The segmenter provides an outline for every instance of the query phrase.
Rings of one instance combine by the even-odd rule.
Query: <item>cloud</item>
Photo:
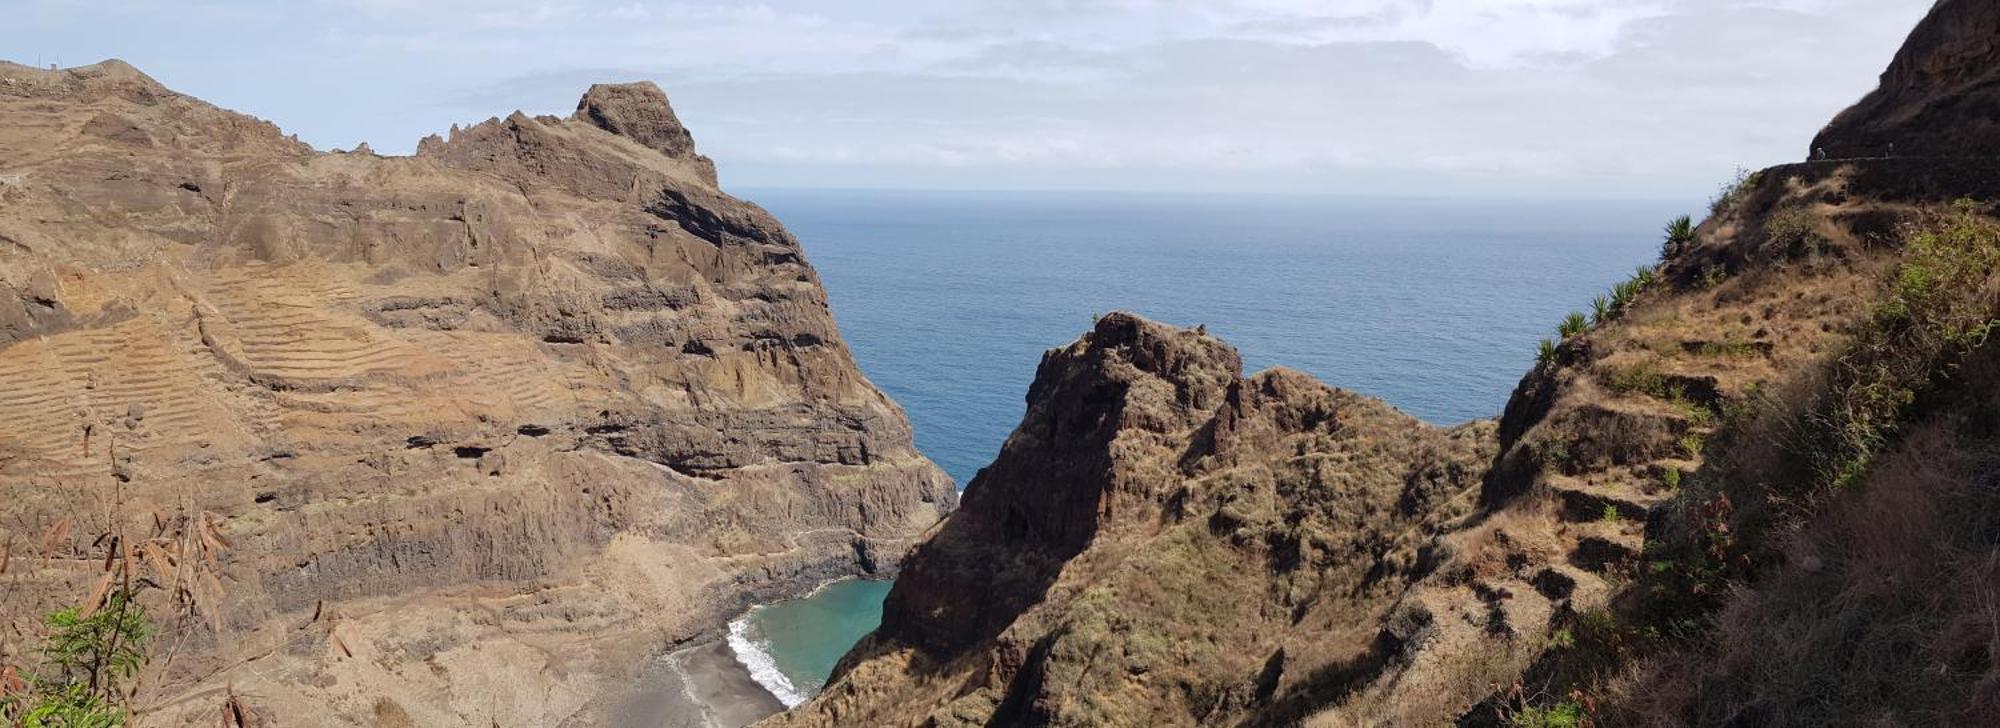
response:
[[[727,180],[766,185],[1097,187],[1295,191],[1529,193],[1700,196],[1734,168],[1797,158],[1814,129],[1866,90],[1923,8],[1906,0],[941,0],[933,2],[774,0],[745,4],[675,0],[315,0],[297,5],[215,0],[169,6],[152,0],[34,1],[0,33],[0,46],[72,60],[121,55],[177,88],[271,119],[324,148],[368,140],[379,150],[407,150],[425,133],[515,110],[565,114],[591,81],[659,80]],[[197,25],[183,34],[159,34],[156,27],[188,9],[230,21]]]

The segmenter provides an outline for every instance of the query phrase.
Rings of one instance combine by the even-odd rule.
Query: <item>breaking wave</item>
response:
[[[788,708],[796,707],[808,699],[777,666],[775,660],[769,651],[770,645],[764,640],[753,638],[750,634],[751,626],[749,620],[755,610],[729,622],[727,642],[736,659],[747,669],[753,680],[768,691]]]

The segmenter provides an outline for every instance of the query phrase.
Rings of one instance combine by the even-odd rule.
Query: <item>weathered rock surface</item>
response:
[[[745,602],[809,587],[825,578],[887,568],[955,502],[951,481],[913,449],[906,418],[857,371],[797,241],[764,210],[719,191],[714,170],[652,84],[592,87],[570,119],[515,114],[425,140],[414,157],[316,152],[270,125],[175,93],[119,61],[57,72],[0,63],[0,543],[12,544],[0,606],[0,662],[18,655],[40,613],[83,600],[110,549],[131,549],[168,633],[135,701],[147,723],[212,722],[228,689],[276,724],[547,725],[590,722],[649,656],[714,629]]]
[[[883,628],[849,655],[828,691],[773,725],[1546,725],[1587,716],[1603,725],[1965,725],[1989,723],[2000,700],[2000,620],[1992,610],[1996,519],[1993,326],[2000,320],[2000,127],[1994,126],[2000,1],[1941,0],[1918,28],[1873,93],[1831,123],[1814,144],[1834,158],[1769,168],[1722,194],[1708,219],[1631,282],[1626,306],[1563,341],[1521,381],[1498,424],[1437,431],[1369,401],[1278,371],[1239,381],[1232,352],[1202,336],[1112,315],[1082,341],[1047,355],[1029,396],[1029,413],[996,462],[968,487],[964,506],[916,554],[889,599]]]
[[[1837,116],[1813,141],[1813,148],[1835,158],[1895,156],[1962,157],[2000,157],[2000,4],[1978,0],[1938,0],[1931,12],[1916,27],[1881,77],[1880,87]]]
[[[1382,612],[1420,562],[1419,548],[1444,518],[1469,506],[1481,467],[1492,457],[1490,422],[1436,429],[1373,399],[1327,387],[1300,373],[1276,369],[1245,378],[1236,351],[1207,335],[1113,312],[1079,341],[1045,355],[1028,397],[1028,412],[995,461],[968,485],[962,508],[913,555],[887,600],[883,627],[848,656],[839,679],[813,703],[775,721],[783,725],[1150,725],[1297,719],[1322,691],[1337,689],[1349,662],[1373,659]]]

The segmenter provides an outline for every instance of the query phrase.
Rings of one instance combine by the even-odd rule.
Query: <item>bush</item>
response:
[[[1546,364],[1554,362],[1558,353],[1558,346],[1557,342],[1543,337],[1538,343],[1536,358],[1537,364]]]
[[[1775,254],[1789,256],[1815,255],[1821,252],[1827,239],[1819,233],[1819,218],[1803,206],[1791,206],[1773,212],[1765,220],[1762,227],[1764,249]]]
[[[1589,324],[1584,314],[1577,312],[1571,312],[1559,323],[1558,332],[1561,338],[1566,340],[1582,333],[1587,330]]]
[[[1648,364],[1640,364],[1627,367],[1612,368],[1606,375],[1603,380],[1606,387],[1618,393],[1642,393],[1657,397],[1665,397],[1668,393],[1665,375]]]
[[[1908,238],[1904,258],[1889,281],[1887,294],[1853,348],[1835,360],[1834,390],[1806,421],[1816,446],[1807,448],[1825,482],[1838,486],[1852,481],[1864,472],[1876,452],[1891,439],[1910,404],[1952,370],[1957,359],[1983,343],[2000,322],[2000,310],[1987,293],[2000,269],[2000,227],[1975,215],[1975,204],[1961,199],[1952,215],[1918,229]]]
[[[1611,316],[1611,307],[1610,302],[1603,294],[1594,298],[1592,302],[1591,321],[1592,325],[1600,325],[1610,320]]]
[[[1563,701],[1547,707],[1524,706],[1513,718],[1511,722],[1514,728],[1582,728],[1591,724],[1585,706],[1580,703],[1572,701]]]
[[[1665,238],[1662,253],[1662,260],[1668,259],[1683,251],[1695,241],[1695,227],[1690,216],[1682,215],[1669,222],[1664,228]]]
[[[1761,181],[1761,172],[1754,172],[1739,167],[1735,176],[1731,181],[1724,184],[1710,202],[1710,216],[1719,216],[1732,211],[1737,208],[1748,195]]]
[[[0,719],[18,728],[113,728],[124,725],[128,713],[118,704],[120,683],[133,677],[145,662],[145,645],[154,633],[144,611],[133,599],[133,592],[120,588],[103,595],[102,601],[89,607],[56,611],[45,618],[51,631],[42,648],[43,673],[26,675],[20,692],[0,700]]]

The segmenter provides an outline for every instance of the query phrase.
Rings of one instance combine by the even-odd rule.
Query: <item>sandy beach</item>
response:
[[[647,671],[638,690],[617,708],[610,725],[614,728],[741,728],[784,709],[783,704],[751,678],[749,671],[736,659],[724,641],[717,640],[670,653]]]

